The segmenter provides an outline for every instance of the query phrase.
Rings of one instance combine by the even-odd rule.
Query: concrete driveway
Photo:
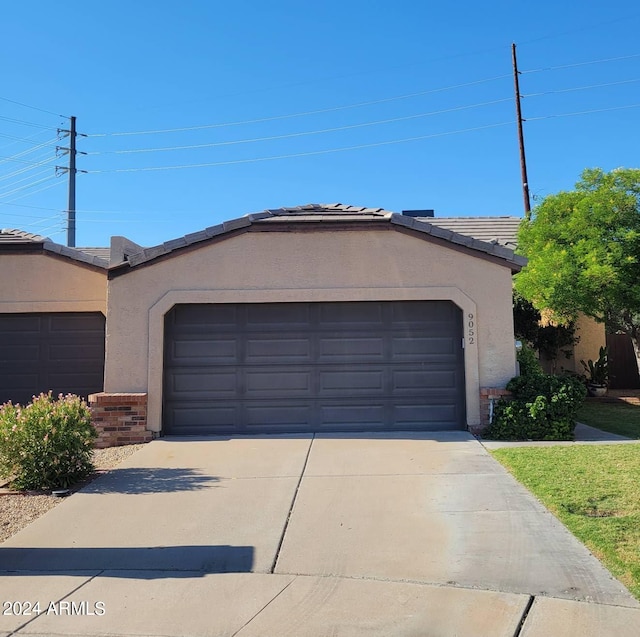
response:
[[[37,635],[238,636],[461,636],[636,635],[640,620],[640,605],[563,526],[501,468],[470,434],[456,432],[437,434],[361,434],[189,440],[163,439],[150,443],[117,468],[76,494],[0,546],[0,596],[5,603],[0,620],[0,634]],[[29,611],[24,602],[39,603],[39,614]]]

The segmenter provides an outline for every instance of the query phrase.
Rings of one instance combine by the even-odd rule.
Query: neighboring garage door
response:
[[[72,393],[86,397],[91,393],[102,391],[103,385],[105,341],[105,319],[101,313],[33,313],[29,314],[0,314],[0,402],[10,401],[24,403],[30,402],[33,395],[51,390],[54,395]]]
[[[164,427],[165,434],[205,434],[394,430],[426,430],[459,429],[465,427],[464,384],[461,312],[452,302],[414,301],[406,302],[364,302],[176,305],[165,318]]]

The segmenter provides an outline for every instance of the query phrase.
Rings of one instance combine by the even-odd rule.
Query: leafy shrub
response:
[[[49,393],[36,396],[31,403],[24,407],[10,402],[0,406],[0,475],[12,479],[12,486],[19,489],[44,489],[65,488],[86,477],[93,471],[92,456],[93,442],[97,434],[91,422],[90,410],[84,401],[76,395],[59,396],[57,400]]]
[[[579,379],[567,376],[563,377],[539,373],[517,376],[507,383],[507,389],[512,392],[513,399],[500,399],[495,406],[493,422],[482,435],[487,438],[501,440],[572,440],[576,414],[582,403],[586,394],[586,389]]]
[[[534,349],[523,342],[521,349],[517,353],[517,358],[520,368],[520,374],[523,376],[538,375],[543,374],[543,371]]]

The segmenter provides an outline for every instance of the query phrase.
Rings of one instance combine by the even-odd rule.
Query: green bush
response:
[[[84,400],[75,395],[59,396],[56,401],[50,393],[37,395],[28,406],[15,405],[10,402],[0,406],[0,475],[12,479],[11,485],[18,489],[45,489],[66,488],[89,475],[94,469],[92,462],[93,442],[97,434],[91,422],[90,411]]]
[[[535,351],[534,349],[525,343],[523,343],[521,348],[517,353],[517,358],[520,368],[520,374],[523,376],[538,375],[543,374],[543,371]]]
[[[539,373],[517,376],[507,383],[507,389],[512,392],[512,399],[501,399],[495,404],[493,422],[483,434],[485,438],[500,440],[572,440],[576,415],[586,395],[586,389],[579,379],[567,376],[563,377]]]

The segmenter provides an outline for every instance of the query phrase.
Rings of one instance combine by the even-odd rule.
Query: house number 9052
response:
[[[468,313],[467,318],[467,329],[468,343],[471,345],[475,344],[476,331],[475,324],[475,318],[473,313]]]

